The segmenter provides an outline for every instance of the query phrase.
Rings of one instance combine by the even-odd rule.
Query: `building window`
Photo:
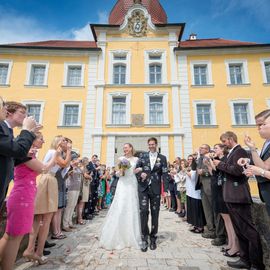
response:
[[[208,126],[211,125],[216,125],[216,118],[215,105],[215,101],[213,100],[196,100],[198,101],[194,101],[193,105],[194,111],[194,117],[195,125],[203,126],[204,125]]]
[[[113,97],[112,104],[112,123],[113,125],[117,125],[126,124],[126,97]]]
[[[266,82],[267,83],[269,83],[270,85],[270,62],[265,62],[264,64],[265,68]]]
[[[81,63],[65,63],[64,67],[65,71],[64,76],[64,86],[71,87],[82,87],[84,84],[84,69],[85,65]]]
[[[239,104],[234,104],[234,110],[235,124],[238,125],[245,125],[249,124],[248,117],[248,104],[246,103],[237,103]]]
[[[230,85],[234,85],[249,84],[248,74],[247,61],[248,60],[226,60],[225,62],[226,66],[227,76],[227,83]]]
[[[44,103],[44,101],[30,100],[22,101],[22,103],[26,106],[27,110],[28,117],[29,116],[33,116],[37,122],[41,124],[43,119]]]
[[[9,83],[11,70],[13,62],[9,60],[1,60],[0,58],[0,85],[8,85]]]
[[[263,76],[263,83],[266,84],[270,84],[270,58],[262,58],[261,60],[260,58],[261,65]]]
[[[168,113],[168,93],[166,92],[154,92],[150,93],[146,92],[144,96],[145,102],[145,124],[148,125],[167,125],[169,124]]]
[[[63,125],[66,126],[74,126],[78,125],[79,109],[79,105],[65,105],[64,108],[64,112]]]
[[[196,86],[211,85],[212,85],[212,66],[211,61],[205,60],[201,60],[203,61],[191,61],[190,64],[191,71],[192,85]]]
[[[230,80],[231,84],[242,84],[243,82],[243,65],[241,64],[230,64],[229,66],[230,76]]]
[[[8,64],[0,63],[0,84],[4,85],[7,84],[7,80],[8,72],[9,65]]]
[[[212,124],[211,117],[211,104],[197,104],[197,124],[200,125],[210,125]]]
[[[161,65],[157,64],[153,64],[149,66],[149,73],[150,79],[149,77],[150,84],[161,84],[162,80],[162,69]]]
[[[75,102],[67,101],[61,103],[61,108],[60,112],[59,125],[62,126],[71,127],[76,126],[80,126],[81,124],[82,104],[81,102]]]
[[[156,125],[162,124],[164,123],[163,110],[163,97],[161,96],[153,96],[149,98],[149,124]]]
[[[46,66],[44,65],[32,65],[31,70],[30,80],[29,84],[32,85],[44,85],[45,78]]]
[[[130,80],[130,53],[127,51],[120,50],[116,51],[111,51],[109,54],[109,80],[111,84],[116,84],[120,85],[125,84],[129,84]]]
[[[82,69],[82,67],[80,66],[70,66],[68,67],[67,82],[67,86],[81,86]]]
[[[253,108],[253,104],[252,100],[248,99],[245,99],[241,100],[235,100],[230,102],[231,107],[232,119],[233,125],[248,125],[255,124]]]
[[[37,123],[40,123],[41,108],[41,104],[26,104],[28,116],[33,116],[35,119]]]
[[[27,63],[27,72],[26,85],[33,86],[46,86],[47,84],[48,76],[49,62],[42,62],[36,61],[32,61]]]
[[[113,74],[113,79],[114,77],[113,83],[116,84],[125,84],[126,80],[126,65],[122,64],[116,64],[114,65]]]
[[[206,85],[207,83],[207,65],[194,65],[194,79],[195,85]]]
[[[145,51],[145,83],[154,84],[163,84],[167,83],[167,77],[166,56],[166,51],[157,50],[154,50],[150,51]]]

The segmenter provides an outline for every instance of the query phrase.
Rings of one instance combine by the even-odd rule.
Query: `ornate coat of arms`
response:
[[[147,17],[146,19],[142,11],[138,10],[134,10],[132,13],[131,17],[128,20],[128,30],[130,35],[137,37],[141,37],[146,35],[147,31]]]

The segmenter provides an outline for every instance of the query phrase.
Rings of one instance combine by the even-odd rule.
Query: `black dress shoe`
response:
[[[146,241],[142,241],[141,247],[141,251],[144,252],[146,252],[148,248],[148,242]]]
[[[217,246],[221,246],[225,244],[226,244],[226,239],[218,238],[216,238],[212,240],[211,243],[212,245]]]
[[[230,261],[227,261],[228,266],[232,267],[230,268],[243,269],[250,269],[250,264],[240,259],[239,260],[234,262]]]
[[[155,250],[157,248],[156,241],[157,240],[151,240],[150,244],[150,248],[151,250]]]
[[[43,251],[43,255],[46,256],[50,255],[52,253],[49,251],[44,249]]]
[[[47,241],[46,240],[44,248],[50,248],[56,245],[56,243],[50,243]]]
[[[86,216],[85,219],[88,220],[92,220],[93,219],[93,215],[90,214]]]

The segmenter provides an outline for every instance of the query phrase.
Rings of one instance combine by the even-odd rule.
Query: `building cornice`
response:
[[[62,56],[82,56],[97,55],[101,52],[101,48],[67,48],[45,47],[36,47],[20,46],[0,45],[0,53],[3,54],[16,54],[23,55],[21,54],[28,55],[43,55]]]
[[[270,44],[253,44],[251,45],[242,45],[228,46],[208,47],[193,47],[195,48],[187,47],[177,47],[173,49],[177,53],[175,54],[188,55],[198,55],[225,54],[229,54],[248,53],[269,53],[270,51]]]

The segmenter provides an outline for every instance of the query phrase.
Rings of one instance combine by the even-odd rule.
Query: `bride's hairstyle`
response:
[[[126,143],[123,145],[130,145],[128,146],[132,148],[131,152],[132,154],[133,157],[135,155],[136,151],[134,149],[133,145],[130,143]]]

